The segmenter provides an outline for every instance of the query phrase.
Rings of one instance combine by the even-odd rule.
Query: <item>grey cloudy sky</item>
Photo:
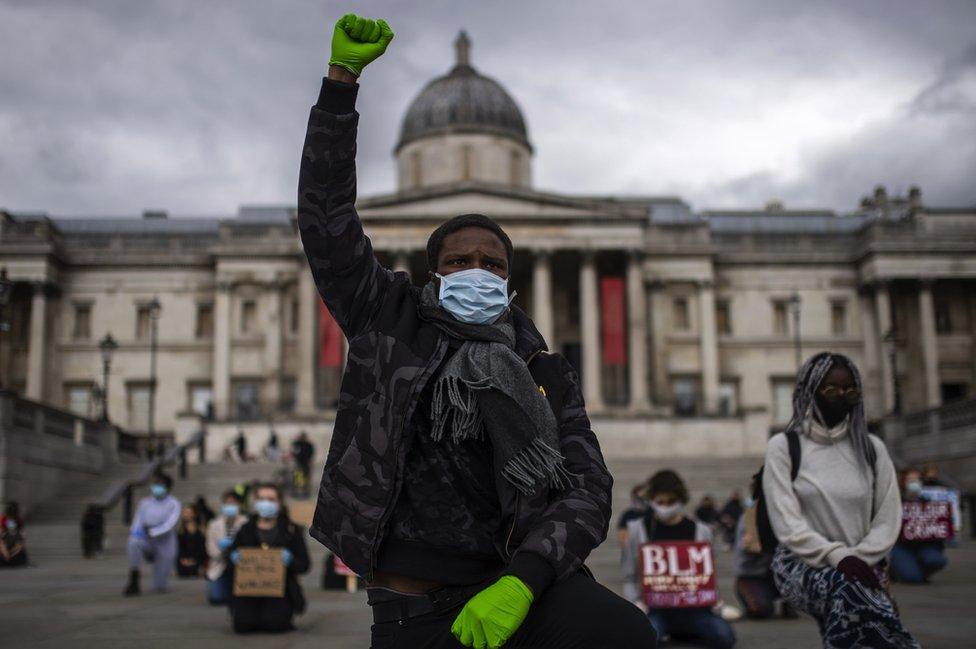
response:
[[[63,214],[136,214],[150,207],[180,214],[230,214],[241,204],[293,203],[304,125],[327,61],[333,23],[347,11],[386,18],[397,34],[386,55],[367,69],[361,81],[359,170],[361,196],[394,189],[392,150],[407,104],[428,80],[449,70],[453,60],[452,40],[461,27],[471,35],[474,66],[503,84],[522,108],[535,149],[535,187],[570,193],[680,195],[697,209],[754,206],[776,197],[793,206],[850,209],[879,182],[898,192],[917,182],[929,205],[976,205],[976,2],[876,0],[851,2],[713,1],[651,2],[647,0],[586,2],[477,1],[123,0],[0,0],[0,207]]]

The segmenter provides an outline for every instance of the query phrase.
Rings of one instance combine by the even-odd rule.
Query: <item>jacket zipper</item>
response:
[[[387,521],[394,502],[399,490],[400,482],[399,450],[401,441],[398,439],[393,451],[396,463],[393,488],[387,501],[369,549],[369,565],[366,577],[367,584],[373,580],[377,559],[376,552],[378,543]],[[414,392],[411,393],[409,405],[405,410],[398,432],[398,437],[402,439],[402,433],[408,419],[417,405],[413,395],[417,392],[417,386],[427,381],[426,377],[423,382],[418,380],[413,387]],[[432,367],[436,367],[443,358],[447,345],[443,338],[439,338],[442,344],[425,368],[422,376],[428,377]]]

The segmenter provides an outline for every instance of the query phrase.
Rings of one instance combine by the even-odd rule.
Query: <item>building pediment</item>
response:
[[[463,183],[439,187],[424,188],[364,198],[356,204],[362,218],[367,221],[389,219],[404,220],[433,218],[437,220],[463,213],[478,212],[502,219],[512,217],[582,221],[593,220],[600,221],[626,219],[645,220],[649,210],[643,205],[622,204],[585,197],[577,197],[508,186],[499,186],[482,183]]]

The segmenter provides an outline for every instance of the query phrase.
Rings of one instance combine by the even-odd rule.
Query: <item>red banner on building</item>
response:
[[[341,368],[343,364],[342,351],[342,342],[343,334],[337,323],[323,302],[319,299],[319,367],[326,368]]]
[[[621,366],[626,364],[626,319],[624,289],[624,279],[620,277],[601,277],[601,302],[602,335],[603,349],[603,363],[608,366]]]
[[[663,541],[644,544],[640,547],[640,564],[645,601],[650,608],[675,608],[712,606],[717,602],[716,579],[712,548],[710,542],[686,541]]]
[[[905,501],[903,504],[901,538],[906,541],[935,541],[952,539],[954,533],[952,519],[951,503],[944,501]]]

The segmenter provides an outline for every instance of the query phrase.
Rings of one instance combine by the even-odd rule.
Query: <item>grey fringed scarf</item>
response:
[[[515,351],[515,331],[509,313],[491,325],[475,325],[458,321],[440,307],[435,286],[429,282],[422,291],[420,315],[450,336],[463,342],[435,379],[431,409],[433,440],[438,441],[448,432],[454,442],[476,438],[486,433],[493,446],[495,457],[500,459],[501,476],[526,495],[542,484],[558,489],[563,488],[569,475],[563,465],[563,457],[560,453],[556,419],[546,398],[534,381],[525,362]]]

